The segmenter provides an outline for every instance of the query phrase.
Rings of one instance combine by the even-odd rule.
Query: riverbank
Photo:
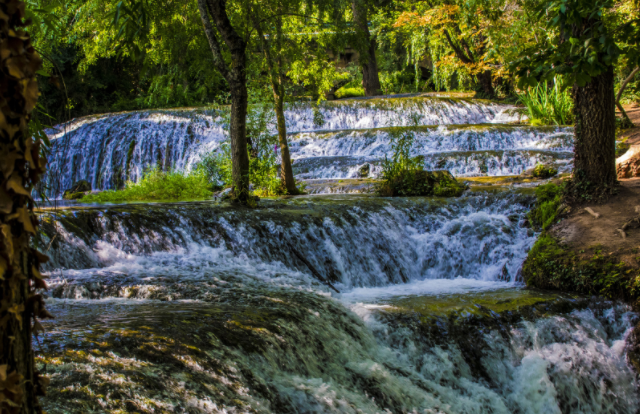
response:
[[[562,207],[558,210],[563,210],[554,224],[544,231],[536,242],[523,266],[523,277],[529,286],[598,295],[627,301],[636,309],[640,308],[640,218],[640,211],[636,211],[636,206],[640,206],[640,178],[621,180],[618,193],[605,204],[586,204],[567,209]]]

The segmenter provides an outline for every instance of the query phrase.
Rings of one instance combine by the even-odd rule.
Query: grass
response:
[[[520,102],[526,106],[529,118],[532,125],[569,125],[573,123],[573,102],[570,94],[568,90],[562,90],[557,78],[554,78],[554,84],[551,88],[546,83],[541,83],[534,87],[530,88],[522,94],[518,95]]]
[[[205,174],[200,172],[196,172],[189,174],[184,174],[180,172],[164,172],[157,168],[147,172],[139,183],[127,182],[125,188],[120,190],[109,190],[98,193],[85,195],[80,201],[85,203],[102,202],[150,201],[169,201],[188,200],[208,198],[212,196],[212,190],[211,185]]]
[[[342,88],[338,90],[335,95],[337,99],[338,98],[344,98],[357,97],[361,97],[365,95],[363,87],[342,87]]]

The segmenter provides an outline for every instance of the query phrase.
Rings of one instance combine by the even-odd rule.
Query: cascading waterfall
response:
[[[89,181],[95,190],[118,188],[127,180],[138,181],[148,167],[159,166],[166,170],[190,171],[204,155],[216,150],[228,137],[228,113],[224,110],[202,109],[144,111],[87,117],[57,127],[51,133],[52,145],[48,180],[50,197],[58,196],[75,182],[82,179]],[[381,99],[327,102],[315,108],[307,103],[290,104],[286,111],[288,132],[292,134],[291,153],[299,178],[350,178],[355,170],[364,163],[381,161],[390,141],[389,128],[422,125],[435,125],[501,123],[517,121],[521,116],[511,107],[480,101],[458,99],[419,97],[415,98]],[[416,155],[428,155],[449,151],[477,151],[496,150],[490,141],[502,141],[501,150],[542,149],[554,149],[551,157],[571,151],[570,133],[567,129],[495,128],[454,128],[450,131],[440,128],[418,128]],[[304,166],[307,160],[326,161],[335,156],[350,157],[351,172],[336,170],[332,173],[322,166],[310,170]],[[517,174],[534,165],[539,160],[535,156],[519,162],[512,172]],[[382,128],[372,132],[365,130],[324,134],[312,131],[333,131],[360,128]],[[492,169],[492,162],[487,162],[488,168],[484,173],[495,175],[504,172],[506,168]],[[435,139],[439,145],[429,143]],[[273,122],[270,127],[275,132]]]
[[[636,374],[626,354],[627,342],[639,317],[627,306],[595,298],[583,298],[523,289],[520,268],[537,235],[524,223],[533,198],[529,189],[497,188],[491,190],[471,189],[459,198],[383,198],[367,196],[319,196],[260,201],[256,209],[244,209],[213,201],[77,207],[41,211],[42,234],[38,241],[50,257],[46,270],[49,276],[48,308],[56,317],[41,338],[39,362],[53,382],[44,403],[47,412],[316,413],[637,413],[640,407]],[[422,156],[427,168],[446,168],[458,175],[518,174],[541,160],[570,168],[571,129],[494,124],[514,118],[508,108],[484,102],[425,98],[398,100],[368,100],[332,103],[317,108],[301,105],[288,108],[292,155],[298,179],[357,177],[366,163],[372,177],[389,151],[393,134],[413,133],[416,143],[413,156]],[[81,120],[67,125],[68,135],[54,139],[53,169],[61,170],[64,184],[87,177],[96,188],[110,188],[119,170],[132,179],[150,164],[186,170],[226,138],[224,112],[186,110],[126,113]]]

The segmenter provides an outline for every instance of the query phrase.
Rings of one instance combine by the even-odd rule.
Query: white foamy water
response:
[[[320,157],[349,157],[362,160],[349,166],[347,173],[343,168],[327,168],[321,159],[316,167],[302,171],[294,163],[294,171],[299,179],[354,177],[363,164],[380,162],[389,151],[393,127],[407,127],[416,134],[415,154],[432,157],[424,163],[428,169],[448,168],[455,174],[517,174],[541,161],[551,161],[572,149],[571,131],[565,128],[495,127],[440,127],[424,128],[419,125],[492,124],[519,120],[511,107],[480,101],[421,97],[400,99],[327,102],[315,109],[308,103],[290,104],[286,111],[287,127],[291,137],[291,157],[298,162]],[[50,135],[52,143],[48,180],[50,196],[56,197],[78,180],[88,180],[94,190],[118,188],[127,180],[139,181],[146,169],[157,166],[165,170],[191,171],[204,155],[217,150],[228,138],[228,115],[226,110],[196,109],[141,111],[83,118],[57,127]],[[543,160],[538,155],[515,154],[497,160],[496,155],[488,154],[476,156],[490,161],[475,160],[470,163],[467,155],[450,152],[543,150],[553,152]],[[448,161],[444,164],[437,154],[442,154]],[[272,121],[269,128],[275,133],[275,125]]]

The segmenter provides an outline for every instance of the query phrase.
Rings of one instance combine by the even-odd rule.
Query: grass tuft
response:
[[[155,201],[172,201],[202,199],[212,197],[212,189],[211,184],[207,177],[204,173],[197,171],[187,175],[180,172],[163,172],[158,167],[147,172],[139,183],[127,182],[125,188],[121,190],[109,190],[98,193],[85,195],[80,201],[88,203],[97,202]]]

